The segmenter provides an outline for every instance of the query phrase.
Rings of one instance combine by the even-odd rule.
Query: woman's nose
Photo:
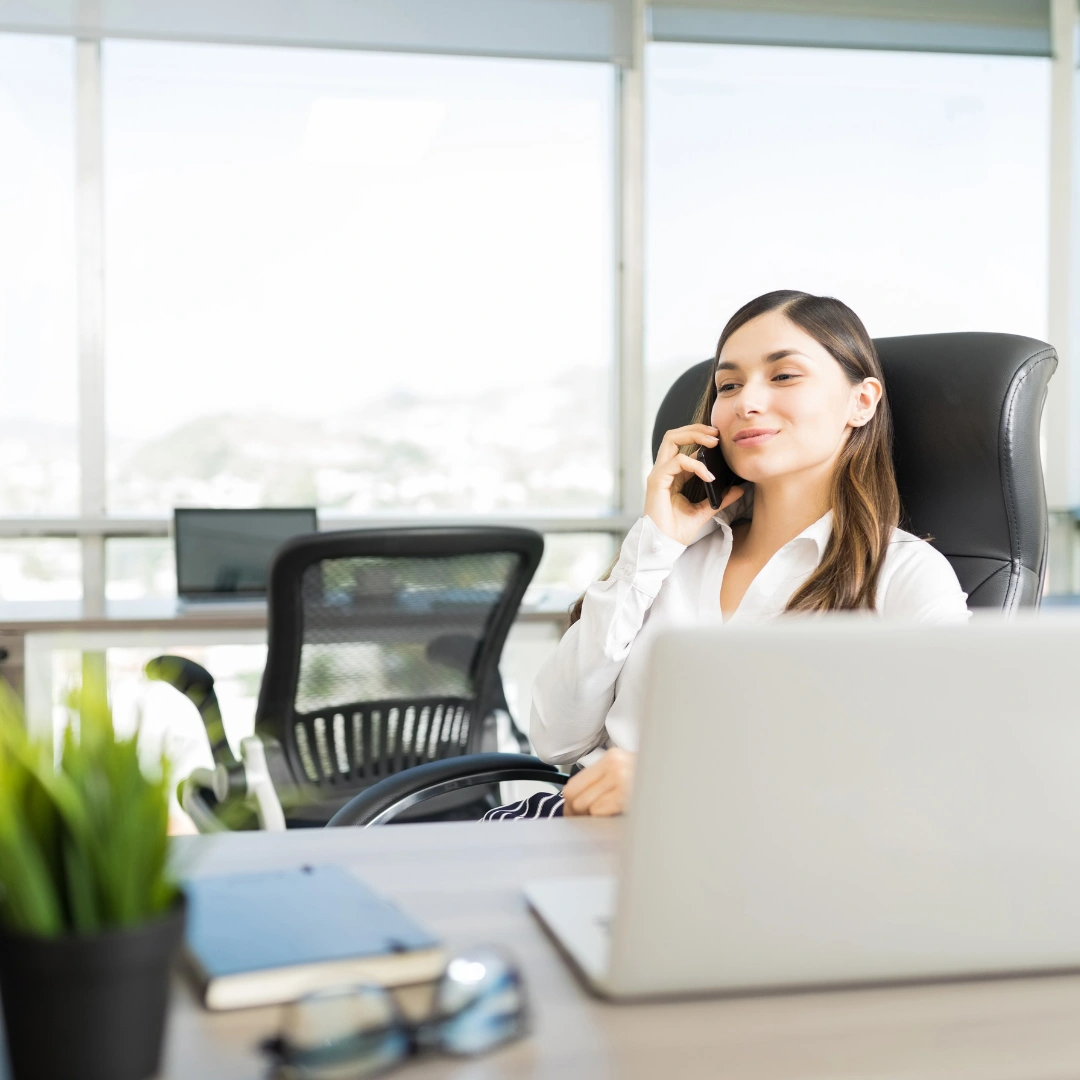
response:
[[[754,414],[758,414],[763,411],[761,391],[749,385],[741,391],[735,404],[736,414],[742,418]]]

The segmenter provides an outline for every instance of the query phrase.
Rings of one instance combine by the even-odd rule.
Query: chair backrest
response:
[[[929,539],[950,561],[968,597],[968,606],[1009,611],[1039,606],[1046,567],[1048,524],[1039,445],[1040,422],[1049,380],[1058,360],[1053,347],[1035,339],[994,333],[950,333],[876,339],[895,425],[894,461],[903,510],[902,527]],[[654,459],[664,432],[689,422],[707,386],[714,362],[712,358],[690,368],[672,386],[656,414],[652,445]]]
[[[295,783],[333,797],[360,791],[382,777],[418,764],[479,749],[483,720],[488,714],[502,648],[526,588],[544,551],[542,535],[526,528],[470,528],[422,528],[329,532],[296,538],[280,549],[271,568],[268,589],[268,654],[256,714],[256,733],[278,741]]]

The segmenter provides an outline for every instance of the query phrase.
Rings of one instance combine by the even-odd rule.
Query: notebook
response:
[[[320,988],[363,982],[395,987],[431,982],[441,973],[446,956],[435,938],[389,902],[375,894],[354,876],[337,866],[316,866],[289,870],[195,878],[184,883],[188,902],[186,958],[208,1008],[217,1010],[283,1003]]]

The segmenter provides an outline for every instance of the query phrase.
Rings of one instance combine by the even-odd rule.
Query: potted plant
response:
[[[159,1070],[171,960],[184,933],[184,899],[167,869],[168,775],[163,760],[157,776],[147,776],[140,765],[137,737],[117,738],[103,689],[72,698],[72,722],[65,732],[57,761],[52,740],[33,740],[27,735],[20,705],[0,679],[0,991],[14,1080],[144,1080]]]

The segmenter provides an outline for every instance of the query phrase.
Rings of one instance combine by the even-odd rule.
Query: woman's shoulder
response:
[[[927,538],[923,538],[897,527],[893,531],[887,554],[886,559],[898,564],[909,562],[942,565],[952,570],[948,560]]]
[[[954,570],[948,559],[928,541],[900,528],[896,528],[888,547],[878,583],[877,594],[877,607],[880,613],[888,617],[902,617],[930,621],[966,621],[969,614],[964,593]]]

